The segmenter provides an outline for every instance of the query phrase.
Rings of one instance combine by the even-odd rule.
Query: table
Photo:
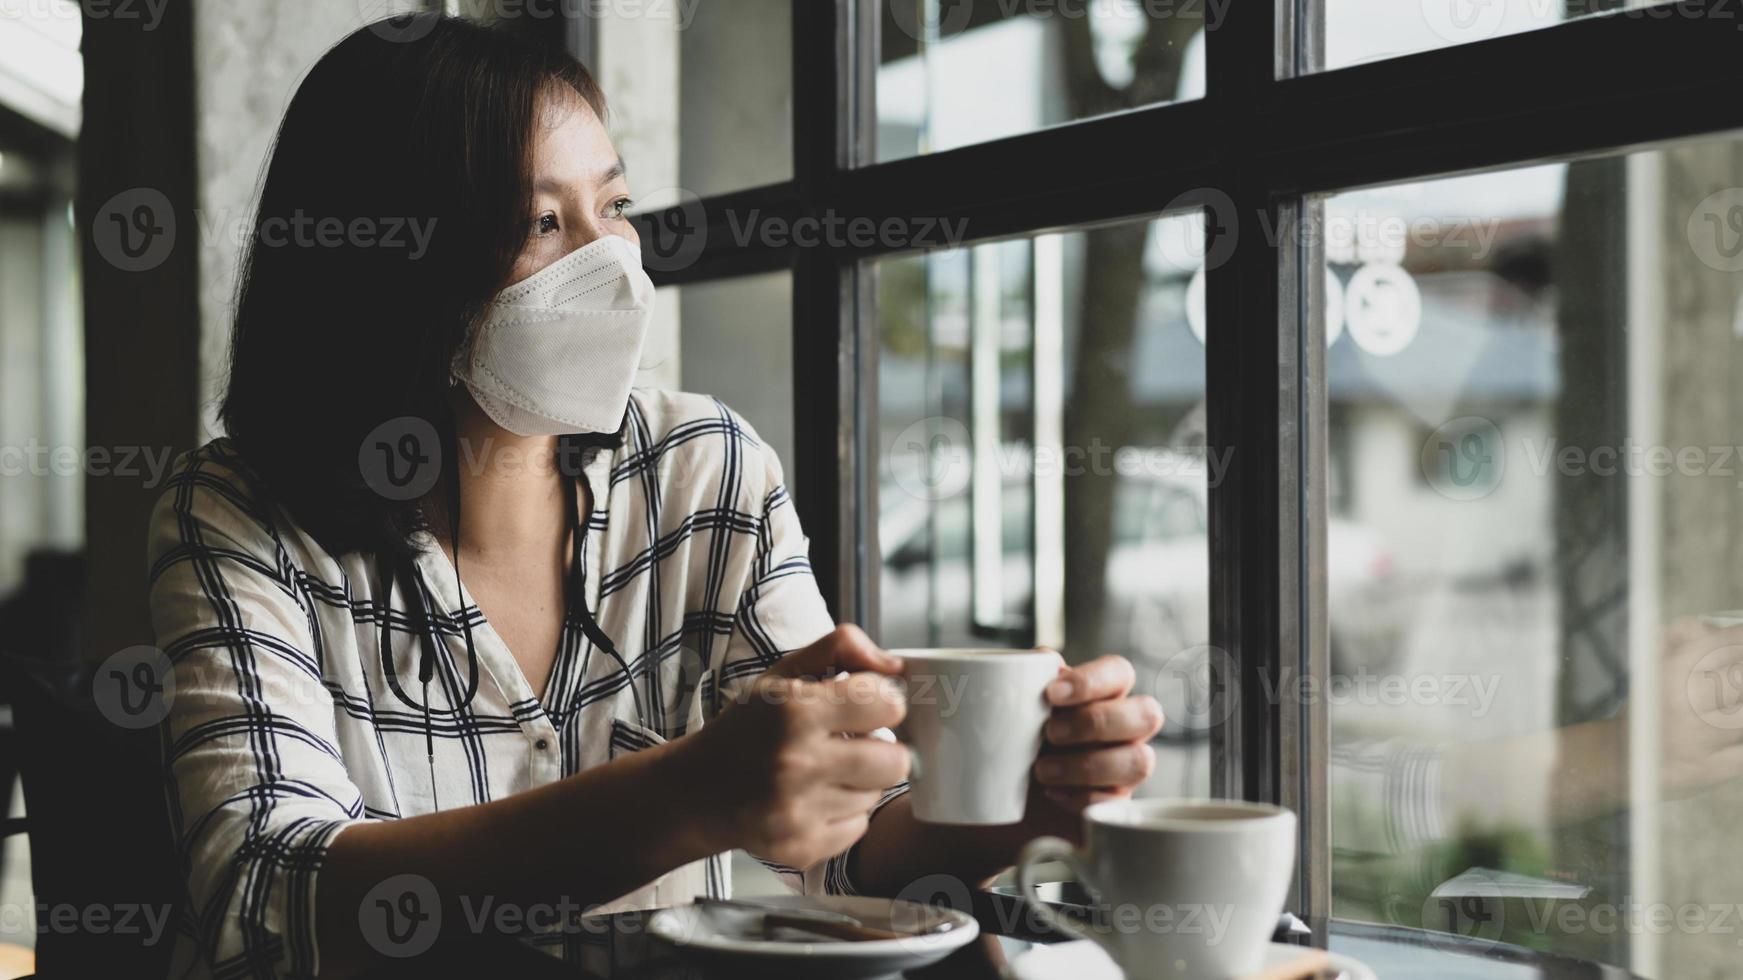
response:
[[[599,970],[564,962],[511,940],[499,937],[446,937],[429,953],[407,962],[403,969],[372,974],[379,977],[482,976],[561,980],[716,980],[730,975],[701,969],[677,951],[650,937],[645,928],[652,911],[624,913],[590,921],[589,937],[598,944],[604,964]],[[1415,929],[1336,922],[1332,930],[1330,949],[1362,959],[1384,980],[1397,977],[1425,980],[1480,978],[1499,980],[1638,980],[1626,971],[1502,945],[1471,953],[1453,948],[1445,936]],[[1012,898],[983,891],[973,896],[973,913],[981,926],[981,936],[943,961],[905,975],[908,980],[998,980],[1005,964],[1037,942],[1057,941]]]

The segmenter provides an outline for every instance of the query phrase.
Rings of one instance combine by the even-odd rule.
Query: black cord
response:
[[[415,711],[426,711],[427,702],[421,703],[409,696],[402,685],[392,659],[390,636],[391,593],[397,562],[388,556],[378,556],[384,564],[380,571],[382,615],[380,654],[384,674],[390,691],[405,705]],[[424,599],[425,590],[421,588],[421,579],[414,564],[405,560],[411,581],[401,584],[408,597],[417,595],[420,607],[418,628],[421,650],[418,675],[421,682],[427,682],[433,675],[437,652],[436,629],[434,613]],[[469,627],[461,614],[468,651],[469,666],[467,688],[455,710],[470,705],[478,690],[479,670]]]
[[[404,705],[422,714],[434,808],[440,810],[439,791],[436,787],[432,709],[429,690],[437,658],[436,617],[414,560],[379,554],[378,587],[381,619],[379,653],[388,688]],[[578,474],[571,479],[568,514],[572,568],[567,578],[569,605],[584,634],[594,646],[605,651],[623,673],[633,701],[638,721],[645,730],[653,731],[630,667],[588,609],[585,598],[582,550],[585,530],[580,518],[580,483],[585,474]],[[402,561],[410,580],[403,586],[408,597],[416,594],[420,609],[418,632],[421,647],[418,671],[422,700],[413,700],[401,684],[392,657],[391,632],[391,598],[395,578]],[[447,483],[447,512],[453,553],[454,589],[460,607],[458,615],[467,650],[468,680],[464,694],[450,714],[469,708],[479,688],[479,662],[462,589],[460,571],[461,529],[459,480],[456,472]]]
[[[434,596],[425,587],[414,561],[378,554],[382,618],[379,651],[388,687],[401,702],[422,715],[433,805],[438,812],[441,808],[434,761],[433,714],[430,702],[430,684],[434,675],[437,656],[437,625],[433,606]],[[412,699],[400,684],[392,657],[391,634],[391,593],[396,570],[403,563],[409,578],[405,590],[408,597],[416,594],[420,611],[418,633],[421,647],[418,674],[422,696],[421,703]],[[460,492],[458,474],[454,473],[448,483],[448,525],[452,535],[454,582],[460,624],[467,650],[468,680],[464,695],[450,713],[456,713],[470,706],[479,688],[479,665],[460,579]]]
[[[632,697],[638,720],[643,729],[652,731],[633,673],[609,637],[599,625],[586,604],[584,583],[585,579],[582,550],[585,528],[581,521],[579,501],[581,481],[586,477],[581,474],[571,481],[568,522],[571,538],[571,573],[569,577],[569,604],[590,642],[611,657],[623,674]]]
[[[429,690],[435,667],[436,649],[434,617],[424,601],[414,565],[408,561],[409,574],[403,588],[408,598],[417,595],[420,608],[417,629],[420,646],[418,676],[422,693],[421,701],[411,698],[400,683],[392,657],[391,632],[391,595],[401,560],[387,555],[378,555],[381,566],[377,575],[381,618],[379,653],[388,688],[401,702],[422,716],[432,795],[436,811],[440,809],[439,791],[436,783],[434,761],[433,721]],[[469,643],[469,681],[464,703],[469,705],[477,689],[477,662]]]

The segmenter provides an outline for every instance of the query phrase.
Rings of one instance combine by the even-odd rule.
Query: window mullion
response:
[[[793,277],[794,465],[799,492],[793,502],[811,541],[811,563],[821,591],[838,621],[861,618],[859,515],[865,504],[858,491],[863,440],[860,432],[858,316],[860,281],[843,257],[825,245],[790,250]],[[856,107],[855,46],[864,43],[855,0],[792,0],[794,166],[797,215],[814,214],[829,208],[840,173],[852,160],[860,129]]]
[[[1302,680],[1314,598],[1307,584],[1322,577],[1308,565],[1301,505],[1308,454],[1320,450],[1303,439],[1299,256],[1294,254],[1297,203],[1279,198],[1257,162],[1266,135],[1254,124],[1295,66],[1294,9],[1286,2],[1232,5],[1209,33],[1207,101],[1219,125],[1216,152],[1227,181],[1207,211],[1208,321],[1207,363],[1208,441],[1212,451],[1231,454],[1224,479],[1211,488],[1211,638],[1223,676],[1212,678],[1212,717],[1227,719],[1213,734],[1213,793],[1287,804],[1299,813],[1302,831],[1297,883],[1289,905],[1313,921],[1325,921],[1326,852],[1315,835],[1324,827],[1325,798],[1303,791],[1314,783],[1311,767],[1324,761],[1305,738],[1324,727],[1316,706],[1283,696]],[[1228,241],[1234,241],[1226,261],[1216,261]]]
[[[1229,5],[1222,18],[1207,29],[1207,104],[1217,119],[1215,152],[1229,180],[1213,198],[1227,206],[1207,208],[1207,426],[1210,451],[1231,454],[1225,478],[1209,488],[1212,646],[1223,652],[1228,676],[1212,678],[1212,716],[1226,721],[1212,733],[1213,793],[1268,801],[1278,799],[1276,753],[1279,720],[1273,699],[1263,695],[1265,681],[1276,676],[1277,588],[1262,578],[1276,575],[1276,555],[1263,553],[1277,538],[1277,365],[1268,352],[1277,350],[1277,249],[1256,234],[1241,234],[1247,216],[1264,214],[1270,205],[1266,192],[1250,180],[1252,134],[1242,132],[1256,110],[1256,100],[1275,79],[1277,11],[1272,3]],[[1219,262],[1229,241],[1232,235],[1232,257]]]

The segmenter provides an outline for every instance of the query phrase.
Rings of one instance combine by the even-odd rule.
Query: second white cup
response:
[[[1121,799],[1094,804],[1084,812],[1085,843],[1081,848],[1057,837],[1038,837],[1025,846],[1016,868],[1019,887],[1037,917],[1057,931],[1098,942],[1121,967],[1128,980],[1225,980],[1257,973],[1282,910],[1294,866],[1297,826],[1294,813],[1278,806],[1230,800]],[[1037,864],[1061,860],[1071,867],[1105,919],[1104,928],[1086,929],[1037,900]]]
[[[1054,652],[999,649],[915,649],[889,651],[904,659],[909,704],[903,732],[915,756],[911,795],[915,817],[933,823],[991,825],[1018,823],[1024,816],[1031,768],[1042,746],[1043,728],[1050,712],[1043,692],[1057,675],[1062,660]]]

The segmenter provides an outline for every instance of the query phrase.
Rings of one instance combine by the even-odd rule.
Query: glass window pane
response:
[[[781,182],[792,178],[791,0],[734,0],[730,3],[596,3],[595,19],[597,39],[593,65],[610,105],[610,129],[629,168],[632,187],[639,198],[678,187],[698,197]]]
[[[1743,798],[1743,632],[1742,468],[1736,447],[1743,422],[1743,142],[1705,141],[1651,151],[1345,193],[1323,201],[1329,277],[1328,436],[1331,792],[1334,915],[1450,932],[1482,945],[1499,941],[1609,963],[1652,977],[1719,976],[1735,970],[1738,938],[1712,902],[1743,896],[1743,865],[1733,859],[1735,814]]]
[[[1226,8],[1219,0],[1069,0],[1043,3],[1013,3],[1008,0],[887,0],[883,5],[880,62],[876,80],[878,162],[1021,134],[1048,126],[1134,107],[1200,98],[1205,91],[1204,28]]]
[[[1636,17],[1669,15],[1670,10],[1643,11],[1669,0],[1321,0],[1308,6],[1320,10],[1324,54],[1321,68],[1332,69],[1538,29],[1581,17],[1614,11]],[[1729,20],[1734,15],[1719,14]]]
[[[1209,791],[1208,541],[1203,514],[1209,483],[1224,471],[1204,454],[1204,349],[1188,319],[1188,285],[1202,261],[1203,219],[1193,214],[886,259],[875,262],[878,305],[878,538],[881,555],[878,639],[888,647],[1054,645],[1073,663],[1114,651],[1134,661],[1142,691],[1159,697],[1170,721],[1158,743],[1159,768],[1145,792],[1158,795],[1205,795]]]
[[[666,378],[674,378],[683,390],[714,395],[740,414],[754,427],[763,441],[775,449],[783,465],[789,489],[796,494],[796,463],[793,453],[792,273],[784,271],[663,289],[657,303],[664,305],[671,299],[677,325],[677,355],[655,353],[652,338],[644,362],[645,368],[662,370]]]

